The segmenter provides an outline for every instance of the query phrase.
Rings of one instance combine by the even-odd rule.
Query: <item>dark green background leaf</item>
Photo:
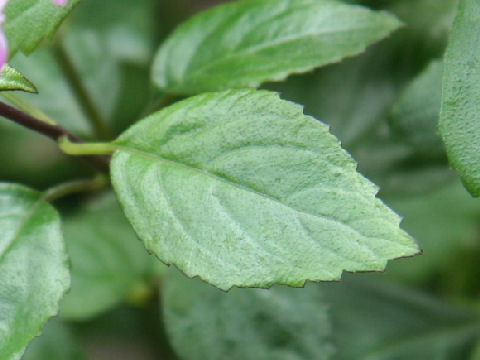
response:
[[[83,111],[73,93],[52,52],[45,48],[41,48],[31,55],[27,57],[20,54],[13,60],[12,64],[23,73],[29,75],[38,86],[39,94],[18,94],[23,98],[44,112],[57,122],[77,135],[87,136],[91,134],[90,125]],[[93,33],[91,30],[73,26],[63,40],[66,50],[82,77],[82,81],[88,91],[92,94],[93,100],[102,116],[110,123],[117,97],[120,80],[119,68],[116,60],[108,49],[106,39]]]
[[[377,278],[352,281],[348,276],[342,283],[321,284],[321,291],[325,304],[330,305],[329,312],[332,323],[332,328],[338,351],[336,360],[423,360],[427,359],[438,360],[463,360],[471,350],[473,341],[480,335],[480,320],[477,315],[461,308],[453,306],[421,293],[412,291],[406,288],[383,282]]]
[[[420,257],[404,259],[390,264],[388,268],[388,274],[410,282],[420,283],[426,280],[433,278],[440,282],[438,272],[442,270],[446,273],[454,275],[450,268],[454,259],[463,257],[463,252],[472,253],[477,245],[480,238],[480,229],[478,225],[480,220],[480,203],[466,193],[460,183],[456,182],[424,194],[418,194],[414,196],[387,196],[387,203],[406,218],[401,224],[418,241],[424,252]]]
[[[147,287],[148,276],[152,274],[155,259],[147,254],[142,244],[135,235],[130,225],[124,216],[113,194],[107,194],[84,206],[75,214],[66,218],[64,228],[65,237],[70,255],[72,259],[72,289],[65,298],[62,307],[62,316],[72,319],[82,319],[91,317],[107,310],[125,300],[137,288]]]
[[[338,61],[347,56],[351,56],[362,52],[366,46],[383,38],[398,27],[400,23],[392,16],[381,12],[376,13],[362,7],[347,5],[328,0],[244,0],[216,7],[192,18],[177,29],[159,50],[154,63],[153,78],[157,85],[168,92],[187,94],[243,87],[255,87],[268,80],[282,80],[292,73],[305,72],[319,66]]]
[[[394,130],[399,138],[412,146],[417,155],[421,155],[433,158],[440,158],[444,156],[444,151],[442,141],[437,129],[440,111],[442,91],[442,81],[443,65],[441,61],[434,61],[416,78],[412,82],[404,91],[399,98],[393,108],[391,116],[391,123]]]
[[[35,339],[28,347],[22,360],[87,360],[87,359],[75,337],[72,333],[68,325],[56,319],[51,319],[42,331],[41,336]]]
[[[168,332],[174,347],[183,360],[312,360],[329,360],[334,351],[330,337],[330,326],[326,307],[321,301],[321,293],[312,285],[302,289],[279,287],[268,289],[234,289],[227,294],[197,280],[190,280],[172,271],[167,275],[164,293],[165,319]]]

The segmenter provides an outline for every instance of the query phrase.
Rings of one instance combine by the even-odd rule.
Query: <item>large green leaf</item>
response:
[[[67,6],[58,6],[51,0],[10,0],[7,5],[5,10],[6,18],[3,28],[8,39],[10,58],[19,50],[27,54],[33,51],[43,39],[53,36],[58,27],[65,18],[70,12],[81,0],[68,0]]]
[[[342,283],[322,284],[320,288],[324,303],[329,305],[329,311],[334,337],[337,347],[337,360],[426,360],[460,360],[467,359],[475,338],[480,335],[480,318],[473,313],[440,301],[433,297],[398,286],[383,282],[378,279],[367,281],[353,281],[347,277]]]
[[[153,267],[153,259],[149,257],[141,243],[136,237],[131,227],[122,213],[114,196],[107,195],[100,198],[84,207],[77,213],[67,218],[64,226],[65,237],[72,260],[72,289],[66,297],[62,305],[62,315],[71,318],[80,319],[90,317],[108,309],[122,301],[136,288],[145,284],[146,277]]]
[[[442,106],[440,122],[440,131],[444,140],[451,165],[459,174],[467,188],[473,196],[480,196],[480,38],[478,34],[480,30],[480,0],[461,0],[458,9],[445,59],[444,69]]]
[[[19,185],[7,184],[0,184],[0,352],[2,360],[19,359],[27,344],[38,334],[48,318],[57,313],[59,301],[70,284],[67,256],[61,232],[59,216],[55,209],[42,200],[42,194]]]
[[[385,37],[399,26],[399,22],[392,16],[385,13],[370,11],[362,7],[342,4],[336,1],[327,0],[244,0],[219,6],[195,16],[177,29],[159,50],[154,63],[153,74],[154,81],[159,87],[173,93],[196,93],[242,87],[256,87],[262,82],[270,80],[282,80],[291,73],[304,72],[325,64],[336,62],[345,57],[354,55],[363,51],[366,46]]]
[[[185,100],[147,118],[124,133],[115,143],[118,148],[112,160],[112,182],[128,218],[148,249],[166,263],[176,265],[189,276],[197,275],[220,288],[227,289],[234,285],[265,287],[275,283],[302,286],[306,280],[338,280],[343,270],[354,271],[383,270],[388,259],[417,254],[419,248],[406,233],[399,229],[399,217],[375,197],[377,188],[357,172],[355,163],[324,124],[303,114],[301,106],[279,99],[277,94],[264,91],[236,90],[201,95]]]
[[[32,83],[19,72],[13,68],[6,64],[5,64],[2,69],[0,76],[0,91],[22,91],[34,93],[38,92],[33,83]]]
[[[333,352],[330,336],[330,324],[328,319],[326,306],[321,302],[321,294],[313,285],[303,289],[276,287],[269,289],[235,289],[227,294],[197,280],[189,280],[172,271],[167,278],[164,290],[164,308],[167,331],[174,347],[183,360],[274,360],[321,360],[330,359]]]

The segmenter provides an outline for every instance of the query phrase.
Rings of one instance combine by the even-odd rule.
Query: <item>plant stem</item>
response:
[[[71,142],[68,136],[64,136],[59,139],[58,143],[60,148],[65,154],[72,155],[111,155],[116,149],[116,147],[110,143],[85,143]]]
[[[64,183],[56,186],[47,190],[42,197],[44,201],[52,202],[58,199],[73,193],[84,192],[91,192],[99,190],[103,188],[108,184],[108,180],[106,176],[102,175],[99,175],[91,179],[79,180]]]
[[[0,114],[6,118],[13,121],[18,124],[42,134],[56,141],[63,136],[68,136],[71,140],[76,142],[80,142],[80,139],[74,135],[69,133],[66,129],[58,125],[54,125],[38,119],[24,112],[2,102],[0,102]]]
[[[55,125],[44,122],[5,103],[0,102],[0,115],[20,125],[43,135],[57,142],[62,138],[67,138],[74,143],[82,143],[81,139],[71,133],[60,125]],[[109,172],[109,157],[96,155],[94,156],[81,156],[85,160],[98,170],[105,172]]]
[[[84,112],[94,129],[96,135],[99,139],[106,140],[110,139],[111,135],[106,123],[101,115],[83,83],[81,78],[67,52],[61,42],[58,42],[53,48],[57,60],[74,94],[78,100]]]

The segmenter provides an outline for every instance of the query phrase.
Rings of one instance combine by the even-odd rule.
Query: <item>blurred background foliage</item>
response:
[[[480,323],[478,317],[480,286],[480,203],[469,196],[449,167],[436,127],[440,104],[441,61],[458,0],[354,0],[345,1],[394,12],[406,25],[389,38],[371,47],[363,55],[305,74],[292,76],[282,83],[269,83],[263,87],[279,92],[283,98],[304,104],[306,113],[324,121],[358,162],[359,171],[379,185],[381,198],[405,218],[402,226],[417,239],[424,251],[423,256],[391,262],[385,273],[348,276],[343,283],[310,284],[298,302],[306,306],[298,310],[299,326],[305,332],[331,327],[338,359],[479,359],[480,347],[475,345]],[[137,359],[176,359],[178,354],[185,359],[222,359],[222,355],[197,352],[195,345],[224,332],[230,335],[230,347],[246,332],[228,325],[228,320],[243,316],[232,310],[250,309],[249,316],[286,324],[296,321],[275,314],[253,300],[249,303],[239,295],[241,289],[225,294],[199,282],[183,283],[170,274],[165,278],[166,268],[145,251],[123,216],[113,196],[106,190],[102,195],[77,195],[58,202],[64,216],[65,236],[72,260],[73,287],[63,302],[60,316],[50,321],[43,333],[29,348],[24,358],[28,360],[59,359]],[[15,94],[17,103],[23,98],[74,133],[88,140],[93,133],[58,63],[58,48],[63,49],[79,72],[99,111],[110,127],[114,136],[156,108],[164,96],[152,87],[149,77],[151,60],[155,50],[176,24],[198,11],[222,1],[192,0],[83,0],[60,30],[56,38],[28,57],[19,54],[11,64],[37,84],[39,94]],[[43,190],[61,181],[90,176],[92,171],[81,161],[63,156],[52,142],[8,122],[0,121],[0,177],[3,181],[20,182]],[[308,316],[308,312],[323,309],[325,303],[331,316],[330,324],[325,324],[322,315]],[[195,307],[177,309],[187,297],[195,300]],[[281,353],[271,359],[300,359]],[[209,317],[195,317],[197,311],[208,313]],[[309,344],[295,344],[300,349],[308,349]],[[301,291],[279,287],[276,291]],[[265,325],[265,333],[274,331]],[[191,294],[195,287],[204,289]],[[171,321],[165,327],[165,317]]]

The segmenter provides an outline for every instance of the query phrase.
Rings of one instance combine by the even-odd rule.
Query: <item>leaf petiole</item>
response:
[[[102,189],[107,186],[108,182],[108,177],[102,174],[100,174],[91,179],[78,180],[64,183],[58,185],[51,188],[46,191],[42,197],[43,201],[52,202],[58,199],[73,193],[86,192],[93,192]]]
[[[66,136],[61,136],[58,141],[59,148],[66,154],[71,155],[111,155],[118,148],[111,143],[77,143],[73,142]]]

